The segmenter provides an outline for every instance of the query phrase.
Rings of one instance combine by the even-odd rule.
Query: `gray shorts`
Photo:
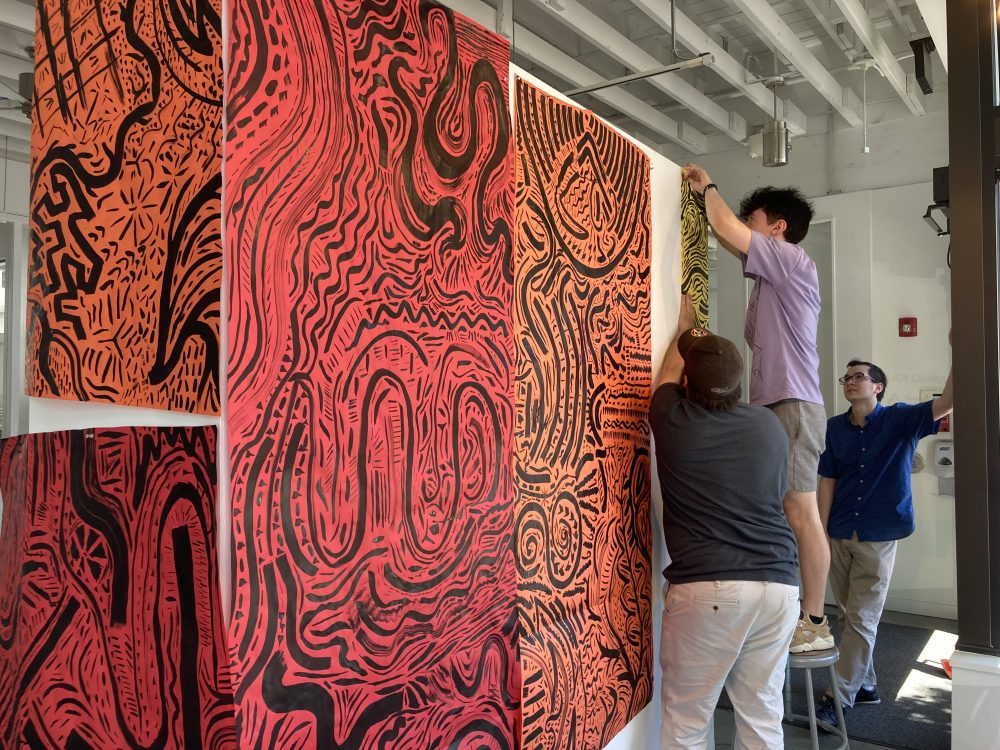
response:
[[[825,447],[825,440],[827,419],[824,407],[819,404],[793,399],[776,402],[768,407],[777,416],[789,439],[787,491],[806,492],[813,492],[817,490],[818,484],[817,473],[819,457]]]

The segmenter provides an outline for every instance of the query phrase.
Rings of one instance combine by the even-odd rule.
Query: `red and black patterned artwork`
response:
[[[199,413],[218,413],[221,256],[221,124],[222,84],[220,0],[89,0],[38,0],[34,55],[36,61],[32,131],[27,391],[29,395],[160,408]]]
[[[216,433],[214,428],[119,428],[43,433],[7,438],[0,448],[0,490],[4,499],[0,542],[0,747],[93,750],[136,748],[236,748],[235,719],[220,603],[216,537]]]
[[[230,304],[229,416],[234,534],[234,611],[231,634],[241,746],[251,748],[514,748],[519,710],[513,549],[511,259],[512,169],[507,87],[509,48],[503,40],[440,6],[414,0],[235,1],[232,6],[227,145],[227,250]]]
[[[649,443],[646,415],[651,383],[650,344],[650,234],[649,161],[641,151],[591,113],[560,101],[519,79],[516,84],[515,335],[517,353],[515,467],[517,502],[516,538],[523,703],[523,747],[557,750],[602,748],[650,699],[652,686]]]

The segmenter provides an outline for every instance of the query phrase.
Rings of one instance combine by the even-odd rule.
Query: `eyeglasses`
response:
[[[840,384],[845,385],[849,383],[859,384],[865,381],[877,382],[869,376],[862,373],[856,373],[849,376],[844,376],[838,379]]]

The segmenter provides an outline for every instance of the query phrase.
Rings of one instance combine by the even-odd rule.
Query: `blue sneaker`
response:
[[[855,697],[854,704],[856,706],[865,704],[869,705],[880,704],[880,698],[876,686],[869,688],[862,686],[858,691]]]
[[[824,695],[823,700],[816,710],[816,717],[818,721],[826,724],[833,729],[839,729],[839,724],[835,704],[832,696]],[[842,706],[842,709],[846,715],[847,708]],[[820,724],[820,728],[825,728]]]

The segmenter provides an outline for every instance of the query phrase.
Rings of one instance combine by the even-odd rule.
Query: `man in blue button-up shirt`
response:
[[[940,398],[918,404],[895,403],[885,408],[881,403],[887,382],[884,372],[872,363],[852,359],[841,382],[851,409],[827,421],[826,448],[820,459],[818,500],[821,519],[831,538],[830,584],[840,611],[841,637],[836,689],[844,706],[879,702],[872,660],[875,639],[895,559],[897,540],[909,536],[915,530],[910,475],[912,461],[919,439],[937,432],[940,419],[953,410],[951,373]],[[835,726],[836,718],[829,696],[817,715]]]

